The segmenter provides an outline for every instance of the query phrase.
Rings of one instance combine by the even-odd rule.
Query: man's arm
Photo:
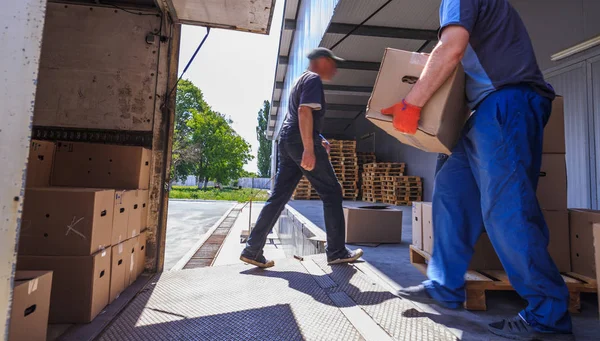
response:
[[[422,108],[433,95],[444,83],[450,76],[461,61],[466,51],[470,36],[468,31],[462,26],[455,25],[446,27],[442,32],[440,40],[428,60],[419,80],[404,100],[408,103]]]
[[[300,131],[304,149],[303,157],[302,158],[301,167],[308,171],[312,171],[314,169],[316,161],[314,150],[313,129],[313,118],[312,109],[307,106],[300,106],[299,108],[298,115]]]

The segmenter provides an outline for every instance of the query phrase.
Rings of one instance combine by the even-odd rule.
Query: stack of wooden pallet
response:
[[[317,192],[312,186],[306,177],[303,177],[296,188],[293,194],[293,200],[319,200],[320,198]]]
[[[422,201],[422,182],[420,177],[410,176],[385,176],[382,180],[382,195],[384,203],[400,206],[412,205],[413,201]]]
[[[384,202],[383,190],[384,178],[404,176],[405,167],[405,163],[372,163],[363,165],[362,184],[362,200],[369,202]]]
[[[356,141],[350,140],[329,140],[331,146],[330,159],[338,180],[342,187],[343,195],[344,199],[355,200],[358,198],[359,194],[358,187],[359,173],[358,160],[356,152]]]
[[[375,153],[369,152],[357,152],[357,158],[358,162],[359,172],[363,172],[363,166],[366,164],[374,163],[376,162],[376,158]]]

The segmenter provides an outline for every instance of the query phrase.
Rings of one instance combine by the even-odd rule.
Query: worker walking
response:
[[[441,22],[440,41],[432,53],[420,79],[403,101],[383,111],[394,116],[395,126],[406,133],[415,133],[421,109],[461,62],[466,73],[466,96],[473,113],[465,125],[462,136],[436,177],[433,196],[433,218],[434,238],[433,253],[428,270],[429,279],[419,286],[399,290],[399,295],[411,300],[437,304],[450,308],[461,308],[465,299],[464,276],[474,252],[474,245],[485,228],[516,292],[528,301],[528,306],[514,317],[490,324],[488,328],[492,333],[505,338],[519,340],[569,340],[573,339],[571,318],[568,312],[569,292],[547,250],[549,233],[536,197],[536,193],[542,153],[543,131],[551,112],[551,103],[555,96],[552,87],[546,83],[536,61],[531,41],[520,17],[507,0],[442,0],[440,12]]]
[[[280,134],[279,149],[279,163],[273,191],[262,210],[249,238],[240,258],[244,262],[265,268],[274,266],[274,262],[264,257],[263,250],[268,236],[303,175],[307,177],[311,184],[317,191],[323,202],[327,238],[326,253],[329,264],[346,263],[358,260],[363,254],[362,250],[351,251],[345,247],[345,222],[342,204],[343,199],[342,190],[328,157],[329,145],[321,134],[326,108],[325,99],[322,80],[330,80],[337,72],[337,62],[343,61],[326,48],[317,48],[308,55],[310,62],[309,69],[300,76],[293,87],[289,96],[288,112]]]

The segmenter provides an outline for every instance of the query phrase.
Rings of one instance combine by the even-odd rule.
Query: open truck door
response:
[[[1,121],[0,126],[0,256],[0,341],[8,340],[15,274],[27,177],[28,159],[32,139],[136,146],[151,149],[152,156],[149,186],[150,195],[147,221],[149,239],[146,257],[146,269],[155,272],[162,270],[175,106],[174,89],[177,79],[181,24],[197,25],[268,35],[276,0],[110,0],[93,2],[86,0],[56,1],[24,0],[4,2],[0,15],[2,26],[0,33],[0,68],[3,76],[0,82]],[[129,99],[119,98],[124,94],[133,96]]]

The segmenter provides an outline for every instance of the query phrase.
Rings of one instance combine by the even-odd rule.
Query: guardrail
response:
[[[326,234],[325,232],[289,205],[287,204],[280,217],[278,222],[274,228],[276,231],[287,257],[299,256],[302,257],[323,253],[325,252]]]

